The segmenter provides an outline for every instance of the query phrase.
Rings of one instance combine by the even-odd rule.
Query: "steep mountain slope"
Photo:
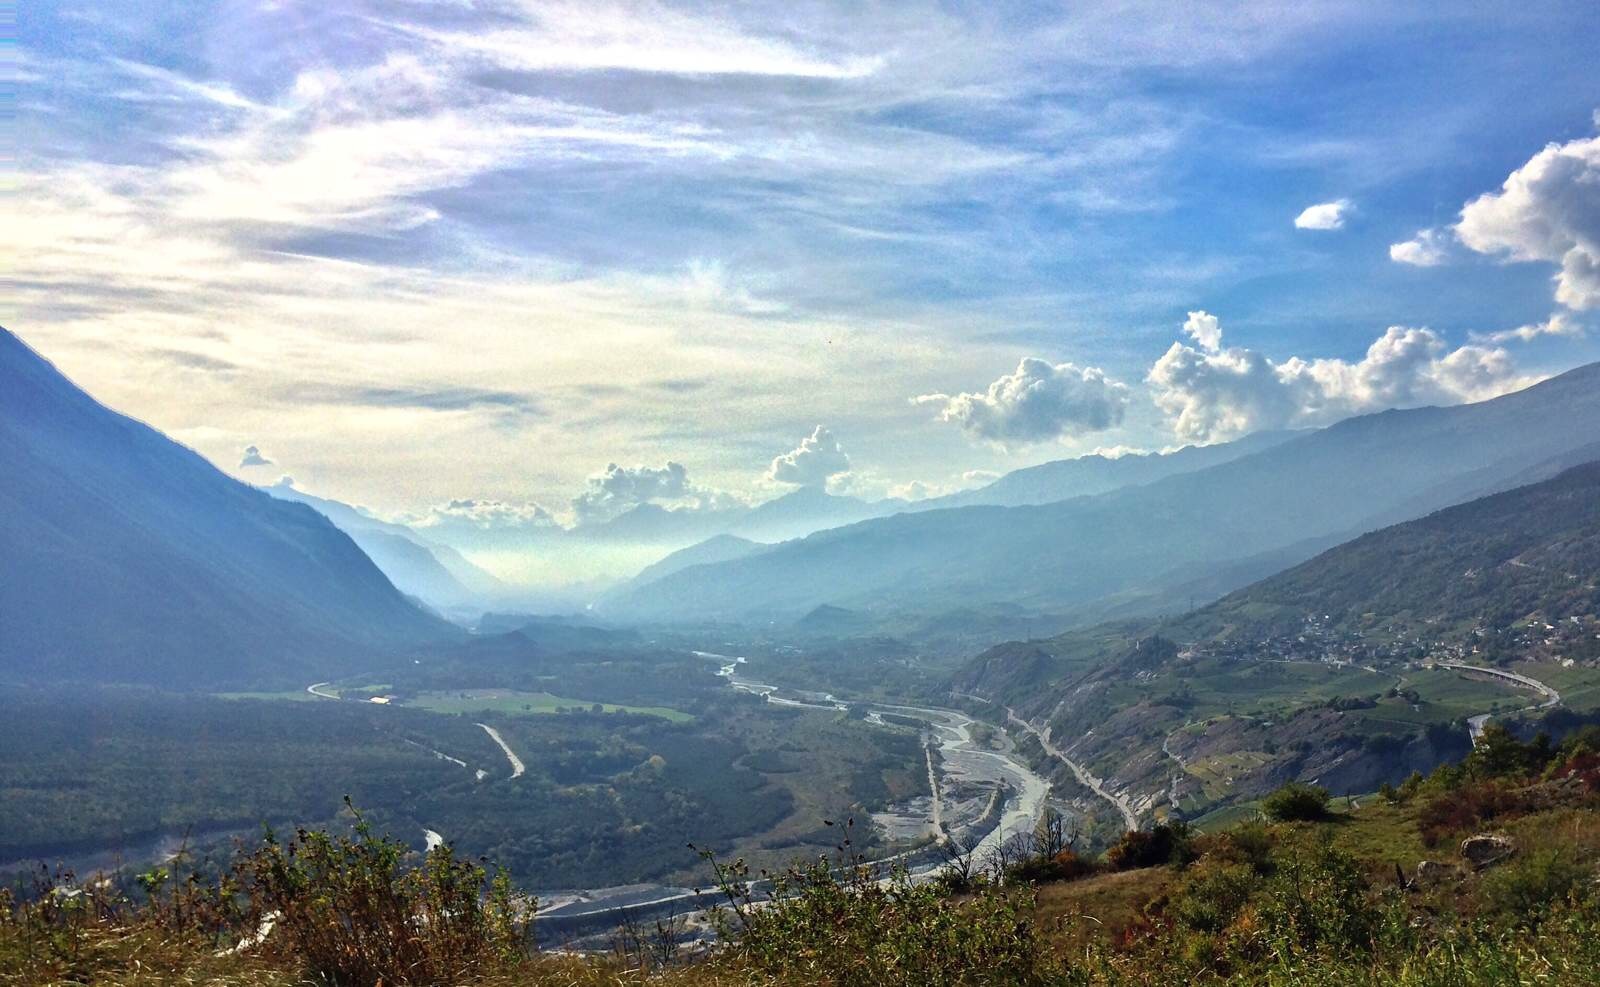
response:
[[[1191,637],[1283,634],[1297,631],[1313,616],[1327,632],[1359,634],[1381,627],[1386,635],[1463,632],[1479,625],[1503,627],[1536,615],[1549,622],[1600,613],[1600,462],[1588,462],[1548,480],[1451,507],[1418,519],[1366,534],[1287,571],[1232,594],[1173,624],[1173,631]]]
[[[1518,697],[1505,681],[1462,678],[1458,668],[1420,666],[1418,658],[1450,659],[1480,666],[1499,661],[1536,681],[1560,681],[1565,701],[1582,711],[1600,676],[1600,463],[1592,461],[1535,484],[1492,495],[1367,534],[1180,618],[1098,625],[1048,639],[997,645],[971,661],[952,681],[952,690],[1014,711],[1031,729],[1052,732],[1073,757],[1141,811],[1202,811],[1263,792],[1293,778],[1316,781],[1341,791],[1363,791],[1466,751],[1468,718],[1503,707],[1514,712],[1544,700],[1540,693]]]
[[[306,504],[317,510],[350,536],[403,593],[417,597],[434,606],[447,609],[481,607],[489,598],[505,589],[492,575],[479,569],[453,549],[430,543],[406,526],[383,521],[347,504],[312,495],[282,481],[264,489],[277,498]]]
[[[923,510],[976,505],[1019,506],[1047,504],[1081,496],[1096,495],[1124,487],[1146,484],[1170,476],[1202,469],[1270,448],[1296,436],[1297,432],[1271,431],[1252,434],[1236,441],[1201,447],[1188,446],[1170,453],[1153,453],[1109,458],[1102,455],[1089,455],[1067,460],[1059,460],[1010,472],[981,488],[919,502],[914,509]]]
[[[0,559],[0,676],[8,679],[134,681],[176,686],[252,681],[291,681],[358,668],[420,640],[450,636],[452,629],[409,602],[347,536],[312,508],[279,500],[227,477],[198,455],[138,422],[112,412],[82,392],[8,331],[0,330]]]
[[[1045,701],[1067,671],[1109,667],[1135,641],[1161,637],[1183,646],[1219,643],[1248,649],[1276,637],[1293,636],[1310,647],[1359,646],[1360,641],[1482,642],[1479,627],[1504,627],[1529,620],[1556,623],[1578,616],[1582,625],[1600,615],[1600,461],[1591,461],[1546,480],[1440,510],[1427,516],[1370,532],[1182,616],[1101,624],[1042,640],[1000,644],[971,661],[956,686],[1016,702]]]
[[[954,604],[1007,600],[1038,608],[1080,606],[1146,590],[1202,568],[1234,563],[1303,545],[1305,554],[1280,556],[1281,564],[1293,564],[1327,545],[1319,539],[1355,534],[1458,502],[1475,486],[1510,477],[1593,442],[1600,429],[1600,364],[1593,363],[1514,394],[1474,405],[1386,412],[1348,420],[1221,465],[1094,497],[1030,507],[972,507],[893,516],[819,533],[747,559],[692,569],[633,591],[621,602],[630,613],[657,619],[704,617],[797,617],[822,604],[927,612]]]

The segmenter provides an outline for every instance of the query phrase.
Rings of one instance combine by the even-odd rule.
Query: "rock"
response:
[[[1468,837],[1462,843],[1460,852],[1462,857],[1475,869],[1481,870],[1512,855],[1516,849],[1515,844],[1507,837],[1497,834],[1485,833]]]
[[[1430,860],[1423,860],[1417,865],[1414,884],[1418,886],[1434,885],[1459,878],[1461,874],[1460,868],[1456,865]]]

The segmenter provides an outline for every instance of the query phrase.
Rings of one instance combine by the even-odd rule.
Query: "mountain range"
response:
[[[360,509],[337,501],[315,496],[295,487],[290,481],[282,480],[264,489],[276,498],[305,504],[317,510],[350,536],[401,591],[441,610],[466,610],[481,613],[497,600],[510,594],[510,587],[469,561],[451,546],[426,539],[405,525],[383,521]]]
[[[267,680],[299,683],[347,672],[417,643],[454,637],[454,628],[409,601],[345,533],[309,506],[282,501],[225,475],[200,456],[149,427],[98,404],[7,330],[0,329],[0,556],[0,676],[9,680],[96,680],[191,686]]]
[[[1420,518],[1366,534],[1285,571],[1225,597],[1174,624],[1186,638],[1224,638],[1297,633],[1311,617],[1327,631],[1359,635],[1380,631],[1385,637],[1469,635],[1478,627],[1506,627],[1535,618],[1555,624],[1574,616],[1600,614],[1600,446],[1599,442],[1582,451],[1591,460],[1545,480],[1450,507]]]
[[[689,567],[625,593],[613,603],[613,613],[638,619],[795,619],[823,604],[885,612],[926,612],[990,601],[1008,601],[1040,610],[1075,608],[1087,613],[1135,602],[1159,610],[1199,579],[1213,597],[1365,532],[1515,484],[1595,441],[1600,432],[1600,364],[1589,364],[1510,395],[1475,404],[1381,412],[1290,437],[1235,459],[1140,485],[1038,506],[973,506],[899,514],[813,534],[745,558]]]
[[[1005,642],[974,658],[955,682],[959,691],[974,691],[1016,703],[1049,706],[1066,672],[1113,665],[1139,640],[1165,639],[1178,645],[1211,644],[1248,648],[1273,639],[1300,639],[1310,626],[1327,641],[1367,641],[1381,645],[1422,640],[1472,647],[1484,646],[1483,629],[1505,629],[1532,621],[1556,626],[1572,618],[1593,620],[1600,612],[1600,442],[1581,450],[1590,459],[1549,478],[1445,508],[1422,517],[1369,532],[1181,616],[1107,623],[1040,640]],[[1592,641],[1579,657],[1600,656],[1600,641]]]
[[[1234,441],[1204,446],[1187,446],[1174,451],[1110,456],[1095,454],[1050,462],[1009,472],[984,486],[918,502],[913,509],[922,510],[981,505],[1004,506],[1041,505],[1148,483],[1170,476],[1193,471],[1226,462],[1275,446],[1296,436],[1295,432],[1278,430],[1254,433]]]

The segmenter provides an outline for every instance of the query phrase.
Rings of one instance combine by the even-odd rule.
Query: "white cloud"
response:
[[[825,486],[829,478],[849,472],[851,466],[850,459],[832,432],[822,425],[817,425],[811,435],[803,439],[796,448],[773,459],[766,475],[767,480],[803,486]]]
[[[783,76],[824,79],[851,79],[869,75],[884,64],[878,55],[831,59],[774,37],[752,35],[717,17],[691,15],[654,4],[642,11],[629,5],[609,6],[592,2],[572,3],[542,0],[523,6],[526,22],[500,30],[451,33],[416,31],[444,45],[492,57],[497,62],[524,70],[577,72],[610,70],[698,76]]]
[[[1512,261],[1547,261],[1561,265],[1556,278],[1556,301],[1573,309],[1600,308],[1600,136],[1547,146],[1509,176],[1499,192],[1486,193],[1464,206],[1455,231],[1462,244],[1479,253],[1498,255]]]
[[[961,479],[963,485],[975,487],[989,484],[1004,474],[996,471],[977,469],[962,472]]]
[[[1108,459],[1118,459],[1128,456],[1138,456],[1147,455],[1149,451],[1142,448],[1119,444],[1118,445],[1097,447],[1085,455],[1099,456]]]
[[[1353,203],[1348,199],[1342,198],[1334,201],[1309,206],[1295,217],[1294,226],[1300,229],[1327,231],[1342,229],[1347,218],[1353,210]]]
[[[913,403],[940,405],[939,420],[958,424],[971,436],[998,444],[1038,442],[1106,430],[1121,424],[1129,399],[1129,388],[1094,367],[1079,367],[1071,363],[1053,364],[1038,358],[1023,358],[1014,373],[999,377],[983,393],[929,394],[914,398]]]
[[[245,448],[239,463],[239,468],[258,467],[272,465],[273,461],[262,454],[257,446],[252,444]]]
[[[1291,358],[1280,363],[1250,349],[1231,347],[1205,351],[1176,342],[1153,366],[1146,378],[1156,405],[1170,417],[1176,438],[1185,442],[1207,442],[1233,438],[1259,429],[1324,425],[1349,416],[1388,408],[1482,400],[1526,385],[1531,380],[1519,374],[1505,349],[1468,345],[1452,349],[1431,329],[1393,326],[1371,344],[1361,361]]]
[[[1569,313],[1557,312],[1544,321],[1525,325],[1511,329],[1487,333],[1474,333],[1472,337],[1475,341],[1497,344],[1514,341],[1529,342],[1542,337],[1582,338],[1585,334],[1585,326]]]
[[[481,531],[513,531],[557,526],[557,522],[551,511],[538,503],[513,503],[489,499],[468,499],[460,498],[432,506],[423,515],[403,517],[404,522],[418,529],[464,526]]]
[[[1448,233],[1437,229],[1430,228],[1418,231],[1413,239],[1393,244],[1389,248],[1389,255],[1392,261],[1420,267],[1433,267],[1444,263],[1449,253],[1450,237]]]
[[[1221,340],[1221,331],[1218,318],[1203,311],[1187,312],[1187,318],[1183,326],[1183,331],[1192,337],[1204,350],[1215,351],[1219,348]]]
[[[659,501],[677,501],[692,497],[697,492],[689,481],[686,467],[679,462],[668,461],[661,467],[642,466],[623,467],[611,462],[603,472],[589,476],[586,490],[572,501],[573,512],[579,523],[608,519],[639,505]]]

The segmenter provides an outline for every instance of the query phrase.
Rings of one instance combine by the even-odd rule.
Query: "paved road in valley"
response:
[[[477,723],[504,752],[513,770],[510,777],[514,779],[524,774],[525,765],[496,729],[484,723]]]

